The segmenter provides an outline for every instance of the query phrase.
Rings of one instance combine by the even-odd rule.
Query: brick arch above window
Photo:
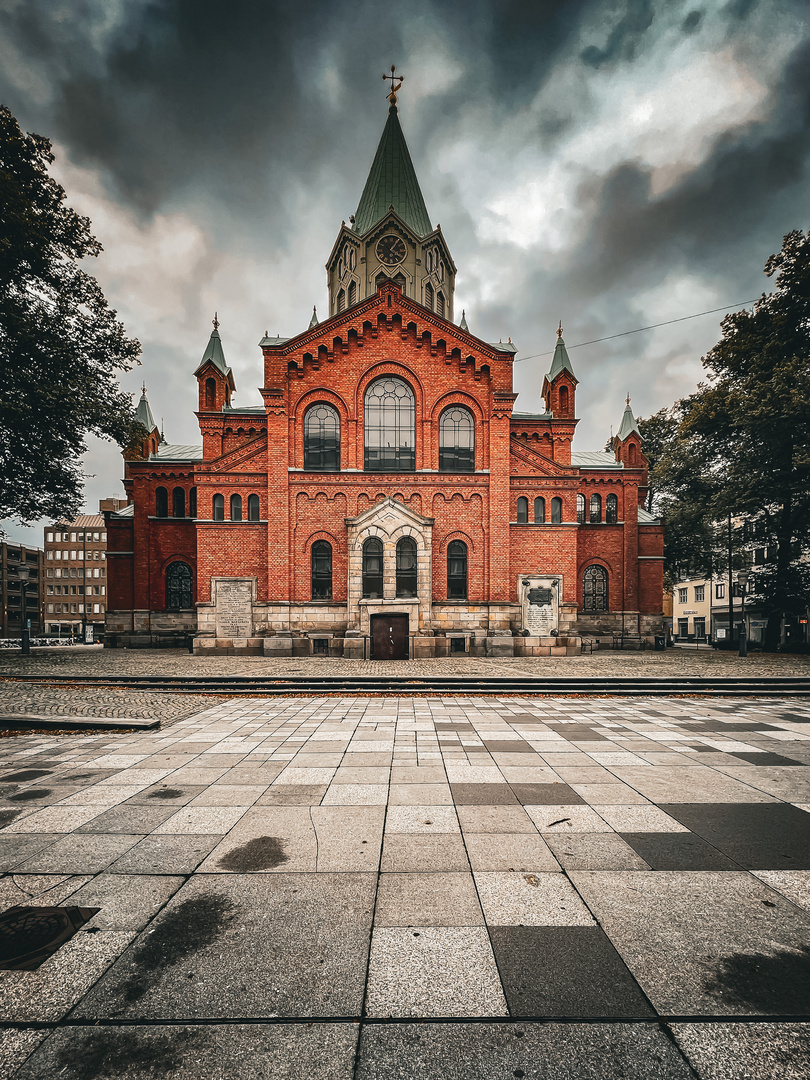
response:
[[[314,543],[320,540],[326,541],[332,545],[335,554],[345,554],[345,544],[341,543],[338,537],[327,530],[319,530],[307,536],[304,541],[303,550],[304,554],[309,554]]]

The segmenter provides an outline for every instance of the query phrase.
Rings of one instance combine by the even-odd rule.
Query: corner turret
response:
[[[626,468],[647,468],[647,462],[642,452],[641,445],[641,434],[630,404],[631,399],[628,393],[624,410],[618,432],[613,440],[613,448],[616,460],[622,462]]]
[[[124,460],[132,460],[147,459],[151,453],[156,453],[161,441],[161,435],[152,413],[147,397],[146,385],[143,383],[141,397],[135,411],[135,419],[142,427],[147,434],[124,452]]]
[[[230,404],[232,394],[235,392],[235,383],[231,368],[227,365],[218,329],[220,324],[215,313],[212,332],[201,361],[194,374],[198,381],[199,391],[199,412],[221,412],[223,407]]]
[[[575,395],[578,382],[573,370],[563,338],[563,329],[560,321],[557,331],[557,341],[550,369],[543,382],[542,395],[545,401],[547,411],[551,413],[558,419],[571,419],[575,417]]]

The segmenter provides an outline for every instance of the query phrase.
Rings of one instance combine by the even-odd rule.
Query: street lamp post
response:
[[[21,655],[30,655],[30,635],[27,622],[26,592],[30,574],[30,569],[26,566],[18,566],[17,573],[21,585],[22,601],[22,617],[21,640]]]
[[[745,612],[746,587],[748,578],[748,571],[744,570],[740,570],[737,575],[740,593],[741,603],[741,620],[739,626],[739,657],[747,657],[747,630]]]

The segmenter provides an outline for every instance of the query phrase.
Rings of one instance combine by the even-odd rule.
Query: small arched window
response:
[[[467,579],[467,571],[468,561],[467,546],[463,541],[455,540],[448,545],[447,554],[447,595],[450,600],[466,600],[468,584]]]
[[[166,573],[166,605],[168,610],[179,610],[188,609],[193,606],[193,577],[191,568],[185,562],[175,561],[168,566]]]
[[[155,494],[156,516],[160,518],[168,517],[168,493],[165,487],[160,486],[156,490]]]
[[[197,517],[197,491],[196,487],[192,487],[189,492],[189,515],[192,519]]]
[[[551,524],[558,524],[562,523],[562,499],[558,497],[554,497],[551,501]]]
[[[545,499],[542,497],[536,497],[534,501],[534,523],[545,523]]]
[[[248,498],[248,521],[260,521],[260,502],[258,494],[251,494]]]
[[[593,613],[604,612],[608,610],[608,592],[607,587],[608,583],[607,572],[602,566],[594,565],[587,567],[583,576],[583,603],[584,611]]]
[[[560,386],[559,399],[560,413],[561,417],[567,417],[569,409],[569,391],[567,386]]]
[[[355,281],[351,281],[348,291],[348,307],[354,306],[357,300],[357,285]]]
[[[434,310],[434,291],[432,286],[429,282],[425,284],[424,292],[425,300],[425,306],[432,311]]]
[[[628,447],[628,459],[629,463],[634,465],[636,462],[636,447],[634,443],[630,443]]]
[[[365,470],[370,471],[415,471],[415,405],[413,392],[405,381],[395,376],[383,376],[372,383],[366,391],[364,412],[365,444]]]
[[[417,544],[411,537],[403,537],[398,542],[396,548],[396,597],[406,599],[416,597],[418,592],[417,583]]]
[[[340,419],[338,411],[332,405],[325,403],[317,403],[307,410],[304,422],[304,469],[315,471],[338,471],[340,467]]]
[[[519,497],[517,501],[517,523],[528,523],[528,498],[524,497]]]
[[[342,289],[340,289],[337,295],[337,301],[336,305],[338,313],[342,312],[345,308],[346,304],[345,291]]]
[[[313,543],[311,550],[311,566],[312,600],[330,600],[332,596],[332,547],[330,543],[322,539]]]
[[[436,294],[436,313],[443,318],[445,317],[445,298],[442,292],[438,291]]]
[[[606,522],[612,524],[617,523],[618,519],[618,497],[614,494],[609,494],[606,499]]]
[[[174,487],[172,495],[172,516],[176,518],[185,518],[185,490],[181,487]]]
[[[602,500],[600,495],[595,493],[590,496],[590,515],[589,517],[590,523],[601,523],[602,517]]]
[[[585,523],[586,505],[586,501],[584,495],[578,493],[577,498],[577,521],[580,525]]]
[[[474,458],[475,426],[472,414],[467,408],[460,406],[452,406],[442,413],[439,428],[439,472],[474,472]]]
[[[364,542],[362,552],[362,589],[364,598],[379,599],[383,597],[383,544],[377,537],[371,537]]]
[[[213,511],[213,521],[224,521],[224,509],[225,505],[224,496],[221,494],[215,494],[212,501]]]
[[[216,406],[216,380],[212,377],[208,377],[205,382],[205,406],[206,410],[213,411]]]
[[[235,494],[230,497],[230,519],[233,521],[242,521],[242,499],[241,495]]]

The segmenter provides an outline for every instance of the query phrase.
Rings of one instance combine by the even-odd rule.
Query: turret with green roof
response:
[[[570,419],[575,416],[575,394],[578,381],[576,377],[564,341],[561,320],[557,330],[557,340],[550,368],[543,382],[542,395],[546,403],[546,409],[557,418]]]

